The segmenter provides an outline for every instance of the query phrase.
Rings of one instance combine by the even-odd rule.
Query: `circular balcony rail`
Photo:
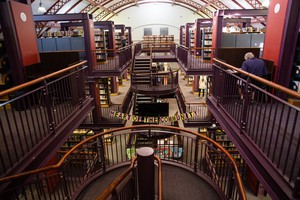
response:
[[[157,155],[161,159],[163,163],[175,165],[191,171],[202,178],[214,188],[221,198],[226,199],[246,199],[244,188],[238,170],[236,163],[229,153],[220,145],[206,136],[189,130],[171,126],[153,125],[140,125],[113,129],[93,135],[76,145],[69,151],[65,153],[57,164],[40,169],[2,178],[0,180],[1,186],[0,199],[17,199],[21,196],[28,199],[38,199],[42,198],[49,199],[75,199],[85,187],[94,180],[98,178],[103,174],[120,166],[129,165],[131,161],[136,155],[136,149],[143,147],[152,147]]]

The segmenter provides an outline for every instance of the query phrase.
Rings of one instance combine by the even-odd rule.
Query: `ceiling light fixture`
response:
[[[40,1],[39,6],[37,11],[39,12],[37,13],[45,13],[46,12],[46,8],[42,6],[42,1]]]

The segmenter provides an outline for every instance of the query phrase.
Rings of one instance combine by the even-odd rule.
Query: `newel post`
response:
[[[152,148],[148,147],[142,147],[137,150],[137,160],[138,180],[139,199],[142,200],[154,200],[155,198],[155,192],[154,187],[155,177],[154,179],[155,174],[154,155],[154,151]]]

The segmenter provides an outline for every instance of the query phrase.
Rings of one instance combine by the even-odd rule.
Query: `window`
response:
[[[144,28],[144,35],[152,35],[152,28]]]
[[[160,35],[168,35],[168,27],[161,27],[160,30]]]

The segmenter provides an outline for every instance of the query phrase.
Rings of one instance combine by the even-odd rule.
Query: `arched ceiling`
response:
[[[43,14],[62,14],[74,12],[75,9],[77,13],[87,13],[92,14],[95,21],[103,21],[108,20],[114,16],[125,10],[141,5],[157,3],[158,4],[167,4],[179,6],[183,9],[185,9],[195,14],[199,15],[199,18],[212,18],[214,12],[218,10],[235,9],[261,9],[265,8],[262,5],[263,0],[197,0],[60,0],[56,1],[52,0],[38,0],[32,3],[36,6],[41,2],[45,5],[47,5],[47,11]]]

